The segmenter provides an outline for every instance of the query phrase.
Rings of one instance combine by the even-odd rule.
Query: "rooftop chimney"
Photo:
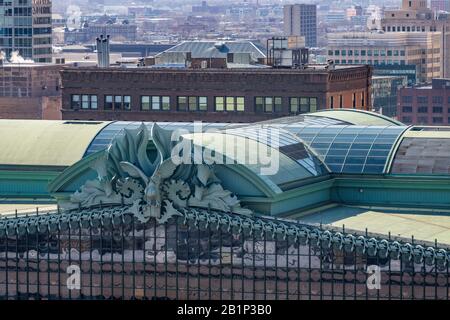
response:
[[[104,36],[100,34],[100,37],[96,39],[98,66],[101,68],[106,68],[110,66],[110,61],[109,52],[110,54],[109,40],[110,36],[108,34],[105,39]]]

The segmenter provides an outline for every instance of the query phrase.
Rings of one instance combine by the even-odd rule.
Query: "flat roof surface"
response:
[[[437,239],[438,243],[450,245],[450,211],[440,210],[431,210],[399,208],[382,208],[378,207],[374,208],[337,205],[335,206],[328,206],[316,212],[306,216],[298,218],[302,222],[327,225],[338,228],[342,228],[343,224],[348,229],[364,232],[367,227],[368,232],[387,235],[390,231],[392,236],[399,237],[410,238],[413,234],[415,239],[419,241],[433,242]]]
[[[57,210],[57,205],[53,204],[20,204],[14,203],[12,204],[0,204],[0,216],[14,215],[15,214],[15,210],[17,210],[18,215],[29,214],[36,214],[36,212],[37,208],[39,212],[43,212],[53,210]]]

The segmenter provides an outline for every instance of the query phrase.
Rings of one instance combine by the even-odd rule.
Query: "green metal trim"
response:
[[[237,173],[246,179],[253,184],[259,190],[269,198],[271,198],[284,192],[276,185],[266,178],[266,179],[259,175],[254,172],[247,167],[241,164],[237,164],[235,165],[227,166],[226,168],[233,171]]]
[[[404,126],[405,124],[401,122],[386,116],[373,112],[371,112],[366,110],[354,109],[350,109],[345,108],[341,109],[327,109],[317,110],[316,112],[309,114],[313,116],[317,113],[324,112],[336,111],[354,112],[358,113],[362,113],[380,118],[397,126]],[[349,118],[348,120],[344,120],[346,121],[352,124],[353,124]],[[339,119],[331,118],[335,120],[341,120]],[[327,117],[330,118],[332,117]]]
[[[73,165],[69,167],[57,176],[48,186],[48,190],[51,195],[53,195],[58,192],[59,189],[69,182],[76,176],[84,170],[90,168],[90,164],[104,154],[104,150],[101,150],[95,153],[94,153],[89,156],[84,158],[78,162]]]
[[[383,173],[387,174],[391,173],[392,167],[393,162],[400,146],[403,141],[405,134],[413,128],[413,126],[409,126],[400,134],[392,147],[390,151],[385,165],[383,171]]]

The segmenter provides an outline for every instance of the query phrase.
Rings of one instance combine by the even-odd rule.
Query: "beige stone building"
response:
[[[442,76],[441,61],[441,32],[421,32],[417,33],[405,32],[392,33],[382,32],[348,32],[346,33],[334,33],[328,35],[328,59],[334,60],[335,64],[368,64],[376,67],[382,65],[416,65],[417,82],[430,82],[433,78]]]
[[[441,62],[442,76],[446,77],[450,77],[450,13],[435,12],[428,8],[426,0],[403,0],[401,9],[397,10],[391,10],[385,11],[384,17],[381,21],[381,27],[384,32],[388,34],[403,33],[421,34],[431,32],[439,32],[440,34],[441,49],[440,58]]]

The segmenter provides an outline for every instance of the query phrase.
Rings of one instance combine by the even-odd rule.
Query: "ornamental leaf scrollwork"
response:
[[[182,212],[187,209],[205,209],[212,211],[244,215],[251,215],[252,211],[242,207],[238,198],[230,191],[224,189],[214,172],[214,166],[203,164],[175,164],[171,157],[171,150],[178,141],[172,141],[171,132],[162,129],[157,124],[153,125],[150,134],[145,124],[136,129],[126,129],[114,138],[102,157],[97,160],[93,166],[97,173],[97,179],[88,181],[61,206],[69,209],[94,207],[100,205],[116,205],[129,206],[129,211],[141,222],[145,222],[152,218],[156,219],[159,223],[165,223],[173,216],[183,216]],[[156,149],[154,160],[150,159],[148,150],[150,140]]]

